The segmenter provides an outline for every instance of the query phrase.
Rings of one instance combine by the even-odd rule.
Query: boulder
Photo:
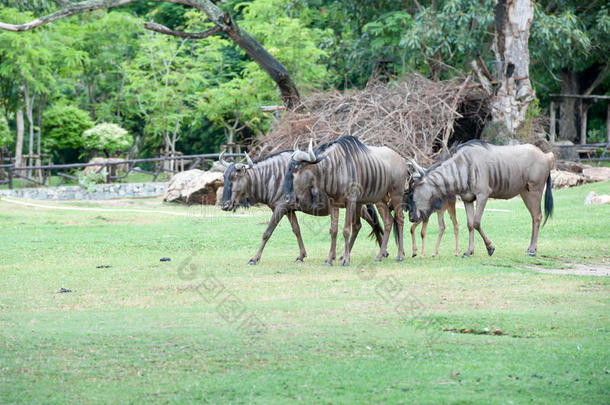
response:
[[[586,179],[581,175],[572,172],[559,170],[552,170],[551,173],[552,188],[557,189],[577,186],[585,183]]]
[[[222,196],[224,188],[223,186],[219,186],[216,192],[216,203],[215,205],[219,207],[222,205]]]
[[[584,203],[585,205],[596,204],[610,204],[610,195],[598,195],[593,191],[591,191],[587,196]]]
[[[589,181],[587,182],[592,182],[605,181],[610,179],[610,167],[585,167],[582,172],[584,177]]]
[[[128,168],[128,164],[119,164],[115,165],[107,166],[107,169],[110,175],[114,176],[118,176],[120,172],[126,172]],[[96,157],[91,159],[88,163],[98,163],[117,162],[124,161],[124,159],[118,158],[112,158]],[[83,168],[83,174],[86,175],[91,172],[97,172],[101,166],[88,166]]]
[[[178,173],[170,179],[164,198],[164,202],[177,202],[187,204],[199,204],[214,205],[216,202],[217,189],[223,185],[223,177],[222,173],[214,172],[208,172],[197,169],[193,169]]]

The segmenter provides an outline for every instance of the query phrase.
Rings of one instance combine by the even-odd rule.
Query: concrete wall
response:
[[[103,200],[117,198],[148,197],[161,196],[165,193],[168,183],[164,182],[152,183],[125,183],[103,184],[96,185],[94,191],[90,192],[79,186],[44,187],[38,188],[25,188],[9,190],[7,189],[0,190],[0,196],[13,197],[36,200]]]

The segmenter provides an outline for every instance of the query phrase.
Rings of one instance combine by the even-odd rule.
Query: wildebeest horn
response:
[[[230,164],[223,159],[223,155],[225,154],[225,151],[222,151],[218,159],[221,164],[226,167],[228,167]]]
[[[415,160],[411,158],[407,158],[408,163],[412,165],[418,174],[423,177],[425,175],[425,171]]]
[[[255,165],[254,164],[253,162],[247,153],[245,153],[246,161],[250,169],[251,168]]]
[[[316,156],[314,150],[313,152],[313,147],[312,142],[313,144],[313,139],[310,139],[310,142],[308,148],[309,161],[311,162],[315,162],[316,160]]]
[[[310,158],[309,154],[303,151],[297,150],[294,153],[293,151],[292,159],[299,162],[304,162],[302,161],[310,162]]]

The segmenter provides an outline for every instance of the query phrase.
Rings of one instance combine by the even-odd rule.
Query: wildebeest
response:
[[[455,239],[455,256],[459,255],[459,227],[456,216],[456,211],[455,209],[456,201],[455,197],[449,197],[443,204],[443,206],[437,211],[438,223],[438,228],[439,226],[437,241],[434,250],[433,256],[437,256],[441,240],[445,230],[444,213],[448,211],[453,224]],[[421,233],[422,244],[421,257],[425,257],[425,242],[427,227],[429,219],[430,218],[413,224],[410,229],[412,242],[412,257],[417,256],[417,247],[415,233],[416,228],[420,223],[422,224]]]
[[[343,232],[345,240],[345,249],[342,259],[342,265],[350,265],[350,252],[353,241],[350,237],[351,227],[358,204],[375,204],[384,222],[384,233],[382,245],[376,261],[387,255],[387,245],[393,221],[387,205],[389,201],[396,207],[401,207],[404,190],[404,184],[407,174],[407,163],[401,156],[389,148],[366,146],[353,136],[343,136],[334,141],[322,145],[314,151],[310,142],[308,152],[298,150],[294,152],[292,161],[286,176],[284,190],[286,201],[303,209],[303,204],[299,199],[310,197],[314,206],[319,195],[325,195],[334,207],[345,207],[346,211]],[[396,210],[396,218],[399,248],[397,260],[404,260],[403,237],[403,220],[402,210]],[[333,260],[332,245],[327,263]]]
[[[434,251],[433,256],[437,255],[441,240],[445,230],[444,213],[448,211],[453,224],[455,239],[455,256],[459,255],[459,225],[457,221],[455,206],[456,204],[456,200],[455,196],[449,196],[443,203],[442,207],[438,210],[436,210],[438,219],[439,231]],[[421,257],[425,257],[425,239],[429,218],[426,218],[425,220],[413,223],[410,230],[412,242],[412,257],[417,256],[417,246],[416,242],[415,231],[418,225],[422,223],[421,234],[422,244]],[[411,192],[415,186],[414,177],[412,173],[409,180],[409,184],[405,193],[404,202],[409,201]],[[409,164],[412,168],[410,172],[415,172],[419,166],[415,164]],[[438,166],[441,163],[439,162],[425,170],[426,172]]]
[[[260,259],[264,248],[275,228],[285,214],[288,218],[293,232],[297,239],[300,251],[297,262],[303,261],[306,256],[306,251],[303,243],[297,218],[293,209],[289,209],[284,201],[282,188],[287,167],[294,150],[287,150],[269,156],[256,164],[246,155],[246,163],[229,163],[224,161],[221,154],[220,162],[226,167],[224,175],[224,186],[222,200],[222,209],[226,211],[234,210],[239,206],[247,207],[252,204],[261,203],[266,204],[273,212],[271,219],[263,235],[261,244],[257,253],[249,260],[249,264],[256,264]],[[382,230],[373,206],[363,207],[359,214],[374,228],[371,235],[375,237],[380,245],[382,241]],[[331,207],[323,201],[314,210],[301,209],[306,213],[319,216],[328,216],[331,212]],[[338,217],[338,208],[336,213]]]
[[[521,196],[532,217],[532,230],[531,241],[527,253],[532,256],[536,254],[539,228],[542,217],[541,201],[546,181],[545,206],[545,222],[552,215],[553,203],[550,172],[555,162],[553,153],[544,153],[533,144],[497,146],[477,140],[460,145],[452,156],[427,173],[414,162],[418,172],[414,180],[414,187],[408,199],[409,217],[412,222],[417,222],[428,218],[433,211],[442,207],[444,201],[453,196],[459,195],[463,201],[466,209],[469,234],[469,247],[463,257],[471,256],[474,251],[474,228],[478,231],[485,243],[489,255],[493,254],[495,248],[481,229],[481,219],[488,198],[508,199],[517,195]],[[476,213],[473,206],[477,200]]]

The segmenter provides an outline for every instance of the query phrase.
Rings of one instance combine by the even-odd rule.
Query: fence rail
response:
[[[63,172],[75,169],[82,169],[88,167],[99,167],[94,173],[100,173],[106,168],[106,183],[110,183],[116,180],[126,178],[132,172],[138,172],[152,175],[155,182],[161,173],[170,173],[174,174],[183,170],[186,166],[188,170],[198,168],[205,169],[206,162],[217,160],[221,154],[215,153],[179,156],[167,156],[156,158],[130,159],[93,163],[23,166],[17,167],[13,164],[6,164],[0,165],[0,172],[7,171],[7,179],[0,178],[0,184],[8,184],[9,189],[13,188],[15,179],[23,179],[30,183],[41,186],[48,186],[47,181],[54,174],[62,178],[57,186],[62,185],[66,179],[77,180],[77,177]],[[143,169],[135,165],[144,163],[156,163],[153,171]],[[246,155],[242,153],[224,153],[225,158],[240,158]],[[122,164],[126,170],[119,176],[117,168]],[[36,171],[40,174],[37,179],[28,176],[28,174]],[[177,162],[173,169],[166,167],[166,162]]]

